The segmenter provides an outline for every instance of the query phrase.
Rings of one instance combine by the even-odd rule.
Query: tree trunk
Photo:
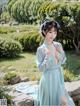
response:
[[[80,55],[78,54],[80,54],[80,49],[79,51],[80,45],[80,41],[78,42],[78,46],[75,42],[73,38],[73,44],[75,48],[76,54]]]

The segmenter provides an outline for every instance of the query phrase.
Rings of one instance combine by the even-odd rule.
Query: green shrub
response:
[[[1,20],[2,18],[5,22],[6,23],[10,21],[10,15],[8,11],[4,11],[1,15]]]
[[[69,82],[74,80],[75,79],[75,75],[71,72],[68,70],[64,70],[64,79],[65,81],[69,81]]]
[[[14,72],[9,72],[5,74],[4,79],[7,83],[9,83],[11,79],[17,76],[18,75]]]
[[[1,27],[3,26],[0,26],[0,34],[6,34],[14,32],[16,32],[16,29],[12,27],[5,26]]]
[[[9,80],[17,76],[18,75],[14,72],[10,72],[6,73],[4,78],[5,80]]]
[[[0,38],[0,57],[13,57],[17,56],[21,53],[22,49],[22,47],[20,43],[14,40],[7,38],[9,39],[1,37]]]
[[[75,79],[73,80],[80,80],[80,75],[76,75]]]
[[[11,34],[13,32],[18,34],[20,34],[16,32],[19,31],[20,33],[24,32],[23,33],[32,31],[37,30],[38,30],[38,27],[33,25],[19,24],[20,25],[10,26],[0,26],[0,34],[9,34],[10,33]],[[10,21],[10,24],[13,24],[14,22],[15,21]]]
[[[7,99],[7,106],[11,106],[12,102],[11,98],[12,100],[12,96],[9,96],[8,93],[9,89],[3,86],[0,86],[0,99]]]
[[[14,19],[21,23],[22,22],[26,23],[25,22],[30,24],[35,23],[35,24],[38,23],[38,24],[43,22],[44,20],[49,19],[54,19],[58,22],[59,22],[61,28],[60,35],[62,36],[57,36],[57,40],[59,40],[63,45],[66,50],[68,50],[75,49],[76,53],[79,53],[80,52],[79,48],[80,31],[80,3],[75,2],[75,3],[70,2],[64,3],[57,2],[53,2],[49,0],[46,1],[42,0],[31,0],[25,1],[27,0],[20,1],[22,0],[17,0],[17,1],[13,3],[12,1],[8,4],[8,8],[9,12]],[[76,40],[77,38],[77,42]]]
[[[35,51],[42,41],[43,39],[40,35],[38,31],[34,30],[36,31],[25,32],[27,33],[21,33],[21,35],[17,36],[14,37],[16,38],[13,38],[20,42],[23,47],[24,52],[25,51],[29,50],[27,51]]]

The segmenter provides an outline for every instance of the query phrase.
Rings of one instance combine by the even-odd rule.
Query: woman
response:
[[[72,99],[69,95],[65,88],[64,83],[64,79],[63,72],[62,74],[63,69],[62,65],[65,64],[66,60],[65,52],[64,51],[62,46],[60,42],[57,42],[53,40],[56,38],[59,28],[59,24],[57,22],[53,21],[46,21],[42,24],[41,28],[41,32],[44,38],[44,40],[43,44],[38,47],[37,50],[36,54],[37,56],[37,65],[39,69],[42,73],[42,76],[39,83],[38,96],[37,95],[38,102],[37,106],[75,106],[75,105]]]

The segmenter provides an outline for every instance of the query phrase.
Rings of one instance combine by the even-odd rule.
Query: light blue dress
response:
[[[42,74],[41,78],[39,82],[39,86],[37,96],[37,102],[33,104],[36,106],[61,106],[61,98],[64,96],[66,96],[67,100],[67,106],[75,106],[75,105],[72,99],[66,90],[64,84],[64,79],[63,72],[62,74],[63,69],[62,65],[65,64],[66,60],[66,56],[61,44],[61,43],[54,41],[53,41],[52,45],[50,45],[48,44],[46,40],[44,40],[44,43],[40,46],[37,48],[37,50],[36,54],[37,58],[36,62],[39,69],[40,72],[41,70]],[[57,48],[61,48],[58,54],[58,55],[59,60],[57,64],[55,60],[54,50],[54,46],[56,47]],[[46,55],[46,51],[45,53],[46,47],[50,52],[51,53],[49,57]],[[53,45],[54,43],[54,45],[53,47]]]

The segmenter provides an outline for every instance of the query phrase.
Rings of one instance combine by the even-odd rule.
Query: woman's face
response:
[[[50,30],[45,34],[45,38],[48,42],[52,42],[56,37],[57,36],[57,32],[56,28],[52,27],[54,28],[50,28],[52,29]]]

